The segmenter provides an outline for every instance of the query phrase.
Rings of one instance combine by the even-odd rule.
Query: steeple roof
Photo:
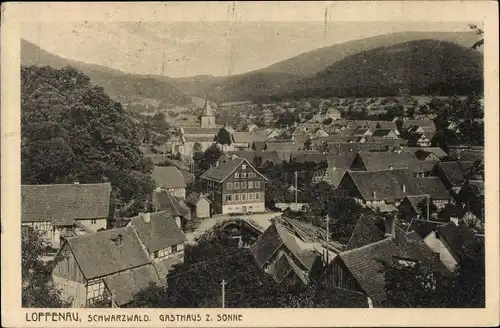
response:
[[[214,115],[213,110],[211,106],[207,95],[205,102],[201,116],[204,117],[213,117]]]

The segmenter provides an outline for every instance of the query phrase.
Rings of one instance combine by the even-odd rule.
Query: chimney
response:
[[[151,217],[149,211],[148,213],[140,213],[140,215],[145,223],[150,223],[151,219]]]
[[[372,196],[375,200],[376,198],[376,191],[372,191]]]
[[[402,188],[403,193],[406,193],[406,185],[404,184],[403,183]]]
[[[386,237],[390,237],[394,238],[395,236],[395,218],[391,216],[389,216],[384,218],[385,236]]]
[[[79,183],[79,181],[74,181],[73,184],[78,185]]]

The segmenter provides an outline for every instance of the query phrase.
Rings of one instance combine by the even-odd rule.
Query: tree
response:
[[[45,308],[70,307],[69,303],[65,302],[60,299],[60,293],[54,286],[51,278],[50,267],[42,262],[42,255],[44,254],[45,246],[42,238],[37,231],[29,227],[23,227],[21,231],[21,242],[22,288],[22,307]]]
[[[151,192],[154,184],[149,175],[152,169],[152,163],[142,155],[138,147],[141,140],[140,133],[119,103],[109,98],[101,87],[93,86],[88,77],[72,67],[60,69],[30,66],[21,68],[21,157],[21,178],[23,184],[71,183],[77,181],[84,183],[97,183],[107,181],[111,183],[117,201],[141,205]]]
[[[295,114],[288,111],[285,111],[278,116],[277,123],[276,122],[277,127],[284,128],[289,127],[294,125],[295,123],[301,121],[294,115]]]
[[[217,134],[215,138],[215,141],[220,144],[223,145],[231,145],[232,143],[232,138],[231,134],[226,130],[227,129],[221,128]]]
[[[477,35],[481,36],[485,33],[484,32],[482,29],[478,28],[478,26],[474,24],[471,24],[469,25],[470,29],[475,30]],[[481,38],[481,39],[475,42],[471,47],[473,49],[477,49],[483,46],[484,44],[484,38]]]
[[[213,144],[203,152],[194,152],[193,159],[195,163],[195,174],[197,177],[210,168],[211,165],[215,164],[218,159],[220,158],[223,153],[221,149],[215,144]]]
[[[333,121],[333,119],[332,118],[328,118],[326,119],[321,123],[324,125],[330,125]]]

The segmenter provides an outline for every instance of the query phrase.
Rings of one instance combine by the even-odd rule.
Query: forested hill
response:
[[[460,46],[450,42],[431,40],[419,40],[399,44],[388,47],[381,47],[350,56],[319,72],[312,76],[300,80],[291,88],[278,90],[275,95],[280,97],[287,96],[299,97],[304,96],[348,96],[355,97],[392,96],[404,94],[451,95],[464,95],[482,91],[483,87],[483,59],[481,52]]]
[[[381,47],[389,47],[401,43],[413,41],[430,39],[434,40],[451,42],[464,47],[471,47],[478,39],[476,32],[423,32],[413,31],[411,32],[402,32],[394,33],[345,42],[313,50],[291,58],[284,60],[260,70],[260,72],[271,73],[286,73],[304,77],[319,72],[345,58],[358,53]]]
[[[21,65],[51,66],[53,68],[62,68],[68,66],[72,66],[89,76],[93,84],[102,86],[107,94],[114,99],[125,103],[130,102],[144,102],[146,101],[165,104],[180,105],[191,105],[191,98],[179,89],[166,81],[155,77],[133,74],[129,74],[103,66],[90,64],[63,58],[46,51],[31,43],[22,39],[21,42]]]

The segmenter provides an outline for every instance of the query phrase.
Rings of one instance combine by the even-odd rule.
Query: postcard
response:
[[[392,1],[238,2],[8,3],[2,5],[1,105],[2,261],[2,324],[11,327],[198,327],[493,326],[499,324],[498,91],[498,3],[490,1]]]

